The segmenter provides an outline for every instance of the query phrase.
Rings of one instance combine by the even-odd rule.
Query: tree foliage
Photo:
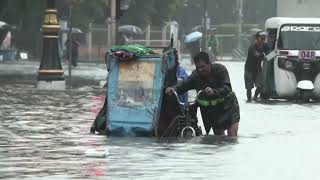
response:
[[[128,11],[121,17],[120,22],[131,24],[136,24],[143,25],[147,23],[160,24],[173,18],[174,15],[178,8],[182,7],[185,0],[131,0],[130,7]],[[72,21],[74,25],[85,30],[90,22],[103,24],[110,15],[110,7],[111,3],[105,0],[56,0],[59,16],[66,19],[69,13],[69,8],[70,2],[73,2],[72,15]],[[32,25],[33,26],[37,25],[37,27],[29,27],[31,28],[40,29],[46,5],[46,0],[0,0],[0,20],[5,21],[11,24],[23,26],[23,29]]]
[[[162,23],[166,21],[174,19],[175,12],[181,7],[183,6],[184,2],[183,0],[163,0],[159,1],[156,1],[155,3],[155,7],[157,7],[157,9],[155,13],[152,16],[153,23],[158,24]]]
[[[28,27],[31,25],[38,24],[38,23],[34,21],[40,21],[43,14],[44,8],[44,4],[42,0],[35,0],[31,1],[21,0],[1,0],[0,3],[0,20],[4,21],[12,25]]]
[[[80,1],[74,5],[72,13],[72,20],[73,26],[77,27],[81,29],[85,30],[87,29],[90,22],[94,23],[105,24],[107,13],[106,15],[107,8],[106,1],[104,0],[82,0]]]
[[[153,25],[160,25],[166,21],[171,20],[176,20],[181,26],[184,32],[189,32],[194,26],[201,25],[204,9],[204,0],[131,0],[130,7],[124,14],[119,21],[120,24],[133,24],[142,27],[149,22]],[[46,7],[46,0],[0,0],[0,21],[4,21],[12,25],[15,25],[22,35],[16,37],[16,42],[22,41],[25,48],[29,48],[38,49],[42,38],[40,30],[43,20],[44,11]],[[60,18],[67,18],[69,14],[69,2],[73,2],[72,15],[72,25],[86,31],[90,22],[101,24],[105,24],[108,17],[110,17],[111,7],[111,0],[56,0],[58,11]],[[276,0],[244,0],[243,19],[245,23],[254,23],[263,24],[266,18],[276,14]],[[211,19],[211,25],[230,23],[237,23],[237,17],[236,0],[207,0],[207,5],[208,15]]]
[[[184,0],[131,0],[130,8],[129,9],[120,20],[121,23],[131,24],[142,25],[149,23],[157,25],[160,25],[166,21],[171,20],[175,12],[179,7],[183,5]]]

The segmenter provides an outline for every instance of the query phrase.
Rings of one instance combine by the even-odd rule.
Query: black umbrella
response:
[[[131,35],[141,35],[143,34],[143,30],[142,32],[141,28],[138,27],[133,25],[121,25],[123,26],[119,26],[118,29],[119,32],[124,34]]]

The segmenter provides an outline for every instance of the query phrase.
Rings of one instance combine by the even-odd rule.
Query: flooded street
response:
[[[317,175],[320,147],[316,138],[320,136],[320,117],[320,107],[318,103],[298,104],[294,102],[279,101],[272,101],[268,104],[254,103],[246,103],[243,75],[244,64],[240,62],[221,62],[226,65],[229,71],[233,88],[239,100],[241,115],[239,134],[237,139],[209,136],[195,138],[191,140],[166,141],[162,142],[155,138],[111,138],[89,134],[91,123],[102,106],[104,91],[96,87],[84,84],[71,90],[63,91],[42,91],[34,88],[34,82],[17,81],[0,81],[0,179],[147,179],[208,179],[241,180],[257,179],[262,180],[279,179],[283,180],[306,179],[314,179]],[[101,150],[107,150],[110,154],[105,158],[94,158],[86,157],[85,153],[88,149]]]

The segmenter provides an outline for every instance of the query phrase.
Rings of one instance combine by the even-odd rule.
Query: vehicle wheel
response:
[[[270,95],[266,93],[261,93],[260,96],[262,100],[267,101],[270,99]]]
[[[261,81],[262,79],[262,84],[261,91],[262,89],[260,96],[262,100],[267,101],[268,101],[270,97],[269,88],[270,90],[269,85],[270,87],[269,82],[269,75],[270,77],[269,68],[269,64],[267,60],[264,60],[263,63],[262,76]]]

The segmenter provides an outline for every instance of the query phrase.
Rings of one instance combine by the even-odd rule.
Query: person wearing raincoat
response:
[[[200,46],[200,40],[195,40],[197,41],[191,42],[186,44],[186,46],[189,51],[191,58],[191,64],[194,64],[193,59],[196,55],[197,54],[199,53],[201,49]]]
[[[70,41],[68,38],[66,42],[65,41],[65,46],[67,49],[66,56],[69,61],[71,58],[71,64],[75,67],[77,66],[79,57],[79,50],[80,42],[78,41],[73,37],[72,36],[71,47],[70,45]],[[70,57],[69,53],[70,55],[70,47],[71,49],[71,57]]]

